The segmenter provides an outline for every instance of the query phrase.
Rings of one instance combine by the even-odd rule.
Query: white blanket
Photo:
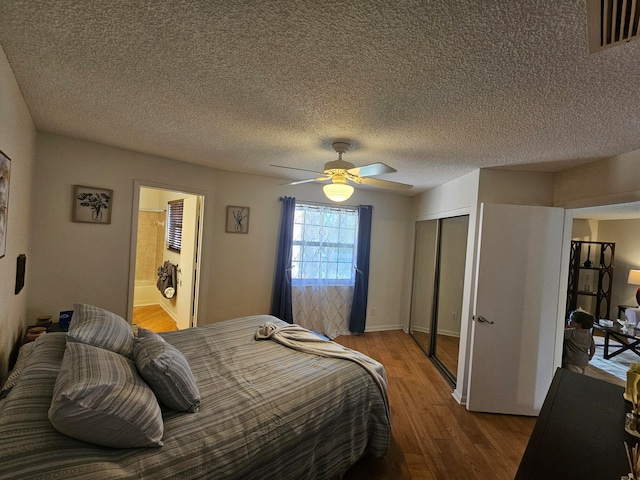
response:
[[[378,386],[385,403],[387,418],[390,422],[389,405],[387,391],[387,382],[385,370],[382,364],[361,353],[343,346],[332,341],[325,340],[314,333],[298,325],[280,327],[271,322],[267,322],[258,328],[255,334],[255,340],[261,340],[270,339],[290,348],[303,352],[326,357],[339,358],[355,362],[364,368],[372,377]]]

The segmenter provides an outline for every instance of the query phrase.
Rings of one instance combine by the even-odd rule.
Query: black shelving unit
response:
[[[571,247],[567,299],[566,318],[568,319],[570,312],[580,307],[590,311],[597,319],[603,318],[610,319],[612,283],[615,252],[615,243],[609,242],[571,241]],[[592,306],[595,298],[595,307]]]

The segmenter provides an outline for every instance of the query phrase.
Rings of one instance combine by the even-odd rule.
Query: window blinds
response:
[[[183,200],[177,200],[168,202],[167,235],[167,248],[179,252],[181,251],[182,232],[183,210],[184,203]]]

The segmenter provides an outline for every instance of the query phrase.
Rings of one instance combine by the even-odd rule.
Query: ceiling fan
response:
[[[332,182],[324,185],[323,190],[326,196],[331,200],[341,202],[349,199],[355,189],[349,182],[387,189],[402,190],[411,189],[412,185],[371,178],[378,175],[397,172],[397,170],[383,163],[377,163],[356,167],[351,163],[343,160],[342,156],[350,147],[349,142],[337,141],[332,144],[333,148],[338,154],[338,160],[326,163],[322,172],[277,165],[272,166],[304,171],[314,173],[321,177],[291,182],[286,185],[294,185],[312,182],[324,182],[328,180]]]

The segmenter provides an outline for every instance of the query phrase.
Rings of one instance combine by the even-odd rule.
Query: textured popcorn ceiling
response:
[[[640,148],[640,42],[632,42],[591,55],[587,53],[585,5],[582,0],[263,1],[55,0],[1,0],[0,5],[0,39],[38,129],[222,169],[295,178],[308,178],[305,174],[271,167],[271,163],[315,170],[337,157],[330,144],[336,139],[348,139],[354,144],[344,159],[358,165],[381,161],[399,170],[382,178],[416,185],[412,192],[422,191],[480,167],[501,166],[553,171]]]

